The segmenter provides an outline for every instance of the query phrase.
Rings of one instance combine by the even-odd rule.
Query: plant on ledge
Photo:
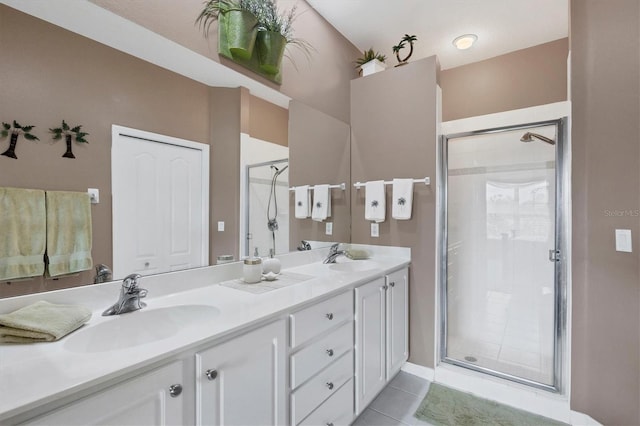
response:
[[[230,53],[234,57],[246,60],[251,58],[256,39],[258,27],[258,22],[256,17],[259,4],[262,0],[208,0],[204,2],[204,7],[196,20],[206,37],[213,22],[220,20],[221,15],[225,17],[224,23],[220,21],[221,31],[225,32]]]
[[[81,131],[82,126],[80,125],[71,128],[63,119],[61,127],[49,129],[50,132],[53,133],[53,139],[57,140],[61,139],[63,135],[65,136],[66,146],[66,151],[61,157],[68,158],[76,158],[72,151],[72,139],[75,135],[75,141],[79,143],[88,143],[88,141],[84,138],[89,134]]]
[[[258,0],[256,15],[258,19],[259,29],[256,41],[261,70],[269,74],[275,75],[280,71],[280,67],[286,46],[291,45],[297,47],[305,53],[308,58],[312,48],[310,44],[304,40],[300,39],[294,37],[293,23],[296,17],[297,4],[288,11],[284,12],[279,12],[275,0]]]
[[[364,73],[363,70],[364,68],[369,66],[368,64],[373,61],[378,61],[382,64],[384,64],[386,60],[386,56],[378,52],[376,52],[371,48],[363,52],[363,56],[359,58],[355,61],[357,70],[358,68],[360,74],[368,74],[371,72]],[[381,70],[382,70],[384,66],[380,64]]]
[[[414,35],[405,34],[398,45],[392,47],[392,50],[395,54],[399,64],[395,66],[405,65],[411,56],[413,52],[413,42],[417,40],[417,37]],[[408,54],[405,58],[401,59],[399,55],[400,50],[404,48],[407,41],[410,46],[410,50]]]
[[[22,134],[26,140],[36,141],[40,139],[29,132],[36,126],[30,125],[26,126],[22,126],[13,119],[13,126],[8,123],[2,122],[2,129],[0,132],[0,137],[4,138],[11,134],[10,143],[10,147],[4,152],[1,155],[16,159],[18,158],[15,153],[17,142],[19,135]]]

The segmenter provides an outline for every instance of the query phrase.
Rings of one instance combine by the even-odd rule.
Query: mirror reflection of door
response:
[[[132,273],[147,275],[208,265],[209,155],[209,145],[202,144],[136,130],[113,126],[112,158],[113,236],[113,264],[114,278],[121,278]]]

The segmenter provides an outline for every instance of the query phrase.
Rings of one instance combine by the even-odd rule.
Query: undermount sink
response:
[[[332,264],[329,264],[329,269],[341,272],[359,272],[373,270],[378,268],[377,264],[369,260],[358,260],[342,259],[338,259],[336,263]]]
[[[86,326],[67,337],[64,345],[65,349],[74,352],[101,352],[122,349],[141,345],[162,340],[175,335],[183,328],[194,323],[209,320],[216,317],[220,312],[216,307],[205,305],[179,305],[175,306],[153,309],[148,308],[112,317],[108,321],[92,326]]]

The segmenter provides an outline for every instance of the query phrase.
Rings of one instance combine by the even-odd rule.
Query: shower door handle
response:
[[[549,249],[549,261],[555,262],[559,262],[560,260],[560,250],[551,249],[550,251]]]

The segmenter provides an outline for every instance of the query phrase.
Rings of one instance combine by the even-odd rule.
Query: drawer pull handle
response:
[[[334,388],[334,384],[331,382],[327,382],[326,384],[329,390],[332,390]]]
[[[327,319],[332,320],[334,316],[333,313],[327,313],[326,316]]]
[[[180,384],[174,384],[169,387],[169,392],[170,396],[174,398],[179,396],[182,392],[183,388],[182,387]]]
[[[330,357],[332,357],[334,355],[334,351],[333,349],[330,349],[326,350],[327,355]]]
[[[390,282],[390,284],[388,284],[392,287],[395,287],[395,282]]]
[[[208,380],[214,380],[216,379],[218,374],[217,370],[214,370],[210,369],[206,371],[205,374]]]

